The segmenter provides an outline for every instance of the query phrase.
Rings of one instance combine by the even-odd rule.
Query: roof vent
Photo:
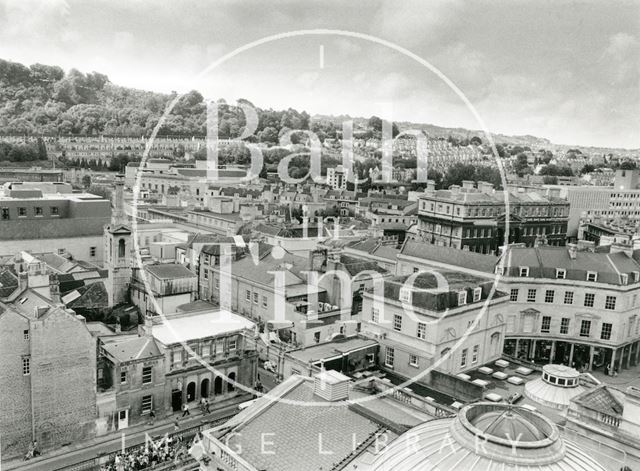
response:
[[[348,393],[350,378],[343,374],[334,370],[325,370],[314,376],[314,394],[321,398],[331,402],[344,400],[348,399]]]

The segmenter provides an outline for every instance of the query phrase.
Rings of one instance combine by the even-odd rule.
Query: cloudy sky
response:
[[[308,35],[276,40],[244,50],[204,75],[200,73],[219,58],[251,42],[272,35],[306,29],[333,29],[372,35],[413,52],[451,80],[472,103],[491,132],[510,134],[533,134],[559,143],[619,147],[640,147],[640,73],[640,1],[484,0],[469,2],[454,0],[395,1],[227,0],[156,0],[62,1],[0,0],[0,58],[31,64],[37,62],[105,73],[116,84],[165,92],[198,89],[210,98],[246,98],[262,107],[306,109],[309,113],[349,114],[353,116],[379,115],[404,120],[477,129],[481,126],[462,100],[432,71],[394,49],[366,40],[336,35]]]

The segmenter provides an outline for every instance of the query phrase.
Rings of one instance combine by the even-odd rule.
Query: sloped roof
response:
[[[566,270],[566,279],[586,281],[587,272],[597,272],[597,282],[618,285],[622,285],[621,274],[628,274],[628,284],[634,283],[632,272],[640,272],[640,263],[622,252],[608,253],[599,253],[587,251],[577,251],[575,258],[571,258],[568,247],[541,246],[536,248],[510,247],[506,253],[505,268],[505,276],[519,276],[519,267],[529,267],[529,277],[556,279],[556,268],[562,268]]]
[[[108,306],[108,294],[104,283],[102,281],[79,287],[74,291],[78,293],[78,295],[71,296],[72,300],[67,303],[67,306],[71,308],[100,308]],[[65,297],[69,296],[69,292]]]
[[[385,274],[389,273],[386,269],[382,268],[376,263],[372,261],[353,257],[342,254],[340,260],[345,268],[352,277],[362,272],[366,271],[380,273]]]
[[[574,401],[592,409],[611,415],[620,415],[623,413],[624,407],[623,403],[615,397],[608,386],[604,385],[601,385],[593,389],[588,390],[578,396],[574,397]]]
[[[463,267],[487,273],[493,273],[499,257],[488,254],[481,254],[453,248],[438,246],[418,241],[408,240],[401,249],[400,254],[405,256],[417,258],[427,261],[432,261],[450,265],[456,267]]]
[[[4,298],[8,297],[17,289],[19,284],[17,276],[8,268],[0,268],[0,298]]]
[[[121,339],[112,341],[106,341],[102,347],[110,356],[120,362],[126,362],[144,359],[159,356],[163,354],[160,348],[152,337],[138,337],[136,338]]]

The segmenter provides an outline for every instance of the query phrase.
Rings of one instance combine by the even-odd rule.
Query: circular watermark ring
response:
[[[509,196],[504,168],[492,136],[478,112],[470,101],[458,87],[442,72],[426,60],[405,48],[382,38],[363,33],[342,30],[326,29],[305,29],[271,35],[251,42],[237,48],[213,62],[195,77],[196,81],[236,56],[259,46],[285,39],[303,36],[334,36],[352,38],[379,44],[399,53],[421,65],[442,80],[463,102],[477,121],[486,139],[489,143],[502,179],[505,208],[504,246],[508,245],[509,235]],[[214,374],[239,389],[257,396],[279,401],[288,405],[303,406],[332,407],[339,405],[357,404],[387,396],[400,391],[428,375],[436,368],[448,361],[456,350],[462,346],[468,335],[487,313],[490,302],[495,295],[504,265],[504,256],[499,262],[490,291],[473,323],[455,343],[448,347],[448,352],[438,357],[434,363],[410,379],[383,391],[357,399],[332,402],[320,401],[296,401],[257,391],[227,376],[208,363],[198,354],[192,350],[186,342],[178,339],[189,355]],[[138,227],[137,212],[142,172],[138,170],[133,189],[133,209],[132,228],[136,264],[140,268],[139,273],[156,312],[177,339],[177,334],[157,302],[144,269],[137,236]],[[159,131],[174,107],[184,94],[178,94],[167,106],[148,140],[141,160],[139,169],[144,167]]]

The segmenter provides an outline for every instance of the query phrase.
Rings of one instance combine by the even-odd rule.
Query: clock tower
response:
[[[127,300],[127,293],[132,274],[131,264],[132,238],[132,233],[127,216],[124,209],[124,180],[123,175],[116,175],[115,191],[112,200],[112,214],[110,224],[106,225],[104,231],[104,268],[109,272],[106,284],[108,296],[108,305],[112,307]]]

